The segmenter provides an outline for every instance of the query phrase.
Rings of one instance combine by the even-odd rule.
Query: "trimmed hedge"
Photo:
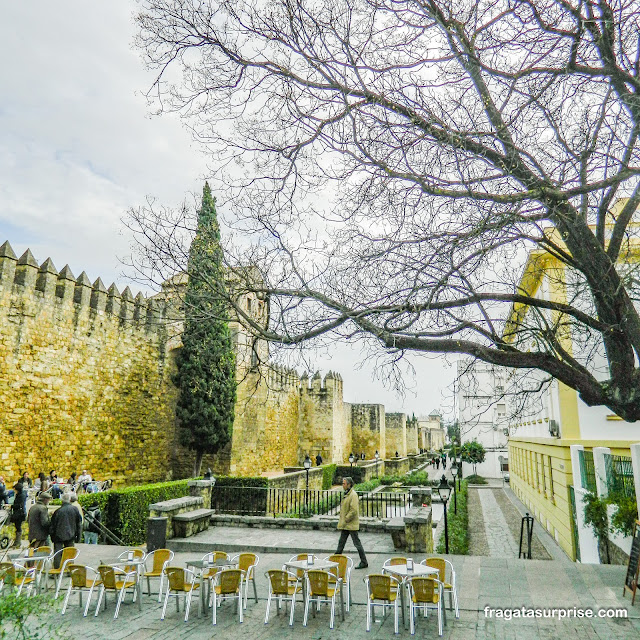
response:
[[[220,476],[215,478],[216,481],[214,487],[225,487],[231,486],[238,487],[269,487],[269,479],[264,477],[244,477]]]
[[[333,485],[333,480],[335,475],[337,464],[328,464],[323,466],[322,490],[329,490]]]
[[[449,544],[449,550],[450,554],[467,555],[469,546],[468,523],[467,494],[467,481],[466,479],[461,482],[461,490],[457,492],[457,514],[453,510],[454,498],[452,494],[448,502],[447,516]],[[438,542],[436,553],[445,553],[445,539],[443,530]]]
[[[100,507],[102,514],[102,523],[123,541],[124,545],[139,545],[144,543],[146,539],[146,523],[149,516],[149,505],[154,503],[181,497],[188,496],[188,479],[137,486],[109,490],[105,492],[81,495],[78,500],[83,508],[96,505]]]

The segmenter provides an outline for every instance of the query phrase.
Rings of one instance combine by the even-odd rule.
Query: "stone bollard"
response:
[[[412,508],[408,511],[404,518],[406,546],[406,550],[411,553],[433,553],[432,512],[431,507],[423,507],[421,506]]]
[[[189,495],[197,497],[199,496],[203,498],[203,507],[207,509],[211,509],[212,499],[212,490],[215,483],[215,478],[207,480],[189,480],[188,483]]]
[[[424,487],[412,487],[410,490],[410,500],[412,507],[420,507],[424,505],[430,507],[432,503],[432,487]]]

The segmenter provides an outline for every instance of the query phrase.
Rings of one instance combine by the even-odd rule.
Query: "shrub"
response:
[[[381,485],[381,480],[378,478],[373,478],[373,479],[354,485],[353,489],[357,492],[367,492],[371,491]]]
[[[468,484],[486,485],[488,484],[487,480],[483,477],[476,474],[472,474],[472,475],[467,476],[466,481],[467,479]]]
[[[454,513],[453,508],[454,499],[452,495],[447,505],[448,507],[447,514],[449,545],[449,554],[467,555],[469,546],[468,533],[467,485],[467,478],[461,482],[461,490],[457,492],[457,513]],[[436,551],[438,553],[445,553],[445,538],[443,532],[439,539]]]
[[[217,478],[212,494],[212,508],[219,510],[223,508],[226,513],[266,515],[268,507],[268,489],[269,483],[268,478],[260,477],[238,477],[226,476]],[[243,491],[248,488],[253,488],[257,491]]]
[[[337,465],[335,464],[328,464],[323,467],[322,490],[329,490],[333,486],[333,482],[336,471]]]
[[[37,594],[27,598],[23,595],[19,597],[5,588],[0,601],[0,640],[18,638],[22,640],[36,640],[68,637],[66,634],[62,635],[58,627],[58,622],[47,616],[51,611],[54,604],[53,597]]]
[[[356,466],[352,467],[348,465],[337,465],[336,468],[334,482],[337,483],[341,483],[343,477],[351,477],[355,484],[359,483],[364,481],[364,476],[365,472],[364,468]]]

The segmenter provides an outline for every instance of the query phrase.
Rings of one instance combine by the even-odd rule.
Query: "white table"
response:
[[[420,576],[427,576],[439,573],[438,569],[421,564],[413,563],[413,569],[409,570],[406,564],[390,565],[383,566],[383,572],[389,573],[400,579],[400,592],[402,615],[403,625],[406,629],[405,607],[406,609],[405,598],[405,589],[408,579]],[[440,600],[444,596],[441,590],[440,595]],[[443,612],[444,610],[444,602],[443,604]]]
[[[303,583],[303,595],[306,601],[306,575],[309,570],[322,570],[326,571],[330,569],[339,567],[338,563],[331,561],[317,558],[310,564],[307,559],[299,560],[293,560],[286,562],[283,566],[297,571],[299,570],[304,572]],[[345,617],[344,604],[344,586],[342,580],[338,580],[340,587],[341,619],[344,621]]]
[[[135,571],[135,582],[136,580],[135,589],[137,594],[140,611],[142,607],[142,570],[145,566],[145,557],[141,558],[135,558],[131,560],[127,559],[119,559],[105,563],[109,566],[117,568],[122,568],[126,570],[126,567],[133,567]]]

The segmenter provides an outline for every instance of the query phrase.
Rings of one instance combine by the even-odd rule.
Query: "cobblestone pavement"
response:
[[[467,503],[469,528],[469,554],[472,555],[486,556],[490,555],[486,535],[483,515],[479,495],[479,491],[474,489],[468,489]]]
[[[545,640],[575,635],[590,639],[638,640],[640,632],[640,602],[631,608],[629,599],[621,598],[624,567],[471,556],[449,556],[456,570],[461,611],[459,620],[448,614],[444,637],[451,640],[498,640],[539,638]],[[110,597],[107,611],[83,618],[75,596],[64,618],[59,615],[61,601],[54,603],[49,619],[56,624],[62,624],[61,635],[66,640],[158,640],[187,637],[196,640],[207,638],[278,640],[285,638],[319,639],[323,638],[356,639],[393,637],[393,616],[374,624],[371,635],[365,632],[366,614],[363,578],[365,573],[379,571],[388,554],[370,553],[368,570],[355,570],[352,579],[354,605],[343,623],[338,616],[334,631],[329,630],[328,608],[323,608],[315,619],[311,617],[307,629],[302,627],[303,608],[297,604],[293,629],[288,626],[285,616],[272,614],[268,625],[264,624],[266,589],[265,571],[270,568],[279,568],[290,554],[262,554],[257,574],[259,603],[250,601],[243,624],[239,625],[232,603],[226,603],[219,609],[217,626],[213,627],[210,612],[199,618],[195,606],[187,623],[183,621],[184,612],[176,613],[174,601],[170,603],[165,621],[160,621],[161,607],[154,597],[144,595],[142,612],[128,599],[122,607],[118,620],[113,621],[114,599]],[[486,606],[495,608],[516,607],[621,607],[628,611],[630,619],[511,619],[484,616]],[[107,560],[116,556],[119,548],[80,545],[80,562],[96,565],[99,559]],[[416,634],[421,637],[437,637],[436,616],[431,615],[427,620],[419,619]],[[178,553],[173,563],[182,566],[194,553]],[[276,536],[282,532],[263,530],[264,538]],[[401,635],[408,636],[408,630],[401,629]]]
[[[502,511],[494,495],[494,489],[481,489],[477,491],[482,510],[485,532],[489,554],[494,557],[501,557],[510,558],[517,557],[518,553],[518,549]]]

